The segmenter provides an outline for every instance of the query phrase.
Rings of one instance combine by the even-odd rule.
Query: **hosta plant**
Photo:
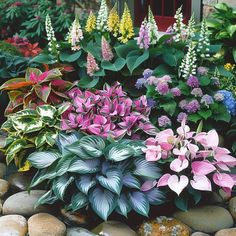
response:
[[[53,106],[49,105],[45,105],[39,106],[35,110],[31,109],[24,109],[16,113],[9,115],[7,121],[2,125],[1,129],[5,131],[8,136],[5,145],[2,149],[6,156],[6,160],[7,164],[8,164],[14,160],[17,167],[22,168],[22,170],[28,170],[30,166],[28,162],[26,162],[26,158],[28,154],[36,150],[46,150],[50,147],[54,146],[56,138],[60,129],[60,115],[69,107],[65,104],[57,108]]]
[[[146,97],[142,96],[136,100],[132,100],[123,90],[119,83],[116,83],[111,87],[105,83],[103,90],[97,90],[93,91],[85,90],[83,93],[80,89],[76,87],[69,91],[68,94],[71,100],[71,105],[67,112],[64,113],[62,117],[62,124],[61,126],[62,130],[80,130],[87,133],[115,139],[120,138],[126,135],[130,136],[134,136],[134,134],[141,134],[137,131],[142,131],[147,134],[152,135],[156,135],[156,128],[151,123],[148,118],[150,110],[148,106]]]
[[[38,105],[48,104],[57,105],[68,99],[67,95],[65,94],[67,90],[71,87],[71,83],[62,79],[62,75],[59,69],[53,69],[48,71],[42,72],[36,68],[28,68],[26,71],[25,78],[17,78],[11,79],[4,83],[0,88],[0,90],[4,90],[8,91],[9,99],[10,101],[6,110],[5,111],[5,116],[15,112],[26,108],[30,108],[35,109]]]
[[[80,133],[74,133],[68,134],[60,133],[58,140],[58,149],[32,153],[28,158],[30,164],[39,170],[31,182],[31,188],[46,180],[49,182],[49,191],[38,200],[38,204],[51,204],[59,200],[64,205],[66,205],[66,209],[74,212],[84,208],[91,209],[99,216],[106,221],[108,216],[114,211],[126,217],[129,212],[133,210],[142,215],[148,216],[150,206],[162,203],[164,199],[163,194],[157,187],[145,193],[139,190],[145,181],[152,181],[160,177],[160,171],[156,163],[147,161],[141,149],[145,147],[142,141],[124,139],[116,142],[111,142],[98,136],[92,135],[83,135]]]
[[[166,172],[158,181],[152,182],[147,182],[141,187],[144,192],[155,187],[161,188],[166,187],[176,195],[175,202],[178,208],[186,210],[190,196],[193,196],[196,205],[201,199],[201,195],[205,192],[212,192],[213,190],[221,188],[229,197],[235,184],[235,175],[231,174],[231,168],[236,166],[236,158],[230,155],[230,151],[219,146],[219,138],[217,133],[214,129],[207,132],[192,132],[184,120],[175,134],[172,129],[168,129],[161,132],[154,138],[150,138],[145,141],[146,148],[142,150],[146,153],[146,160],[152,162],[158,162],[162,164],[166,171]]]

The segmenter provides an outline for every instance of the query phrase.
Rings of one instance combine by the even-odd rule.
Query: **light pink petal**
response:
[[[215,184],[223,188],[227,188],[232,189],[234,185],[234,180],[229,174],[221,173],[215,173],[213,176],[213,180]]]
[[[185,155],[187,152],[188,151],[186,147],[181,147],[180,149],[174,148],[173,150],[173,154],[177,155],[178,156],[185,156]]]
[[[199,148],[198,146],[194,144],[188,143],[188,148],[191,154],[195,156],[196,153],[198,152]]]
[[[183,190],[188,185],[189,181],[187,177],[183,175],[180,176],[180,180],[179,177],[176,175],[172,175],[168,180],[168,185],[172,191],[176,192],[178,196],[179,194],[180,196],[180,194]]]
[[[217,132],[215,131],[217,130],[210,130],[207,134],[206,140],[207,142],[207,146],[210,147],[217,147],[219,144],[219,137]]]
[[[230,151],[228,149],[219,147],[218,147],[214,148],[215,155],[216,154],[230,154]]]
[[[206,175],[216,170],[216,168],[210,163],[206,161],[194,161],[191,166],[192,168],[192,173],[195,175]]]
[[[218,163],[215,163],[221,170],[230,172],[230,169],[226,164],[221,162],[216,162]]]
[[[198,156],[201,157],[205,158],[209,156],[213,156],[212,155],[213,152],[210,150],[205,150],[201,151],[198,151]]]
[[[214,157],[217,162],[221,162],[231,166],[232,167],[234,167],[236,164],[236,158],[233,157],[229,155],[225,154],[216,154]]]
[[[157,183],[157,181],[148,181],[144,182],[144,183],[141,187],[141,191],[145,192],[150,190],[155,187],[155,186]]]
[[[191,186],[195,189],[197,190],[206,191],[212,191],[212,188],[210,180],[205,176],[204,175],[200,176],[195,175],[194,177],[193,175],[193,180],[190,181]]]
[[[160,187],[168,185],[168,179],[169,179],[171,175],[169,174],[164,174],[159,180],[157,184],[157,187]]]
[[[170,151],[173,147],[173,145],[168,143],[160,143],[161,148],[166,151]]]
[[[182,160],[178,159],[176,159],[172,161],[170,165],[170,169],[176,172],[180,172],[188,167],[189,163],[190,162],[186,159]]]

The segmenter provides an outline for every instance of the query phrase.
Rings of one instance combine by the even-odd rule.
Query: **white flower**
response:
[[[97,21],[96,22],[96,26],[97,30],[99,30],[103,32],[108,30],[107,22],[108,20],[108,8],[106,2],[106,0],[102,0],[101,2],[100,9],[98,13]]]
[[[71,49],[75,51],[80,49],[79,45],[78,45],[83,38],[83,33],[78,19],[75,19],[74,22],[73,22],[69,32],[68,40],[71,44]]]
[[[186,26],[183,22],[183,19],[182,6],[179,8],[178,8],[174,17],[176,20],[176,21],[173,25],[173,30],[175,33],[174,37],[173,35],[173,40],[176,42],[178,42],[185,39],[186,37]]]
[[[153,13],[149,5],[148,19],[148,23],[147,24],[149,33],[150,43],[152,45],[153,45],[157,44],[159,36],[158,31],[158,27],[154,18]]]

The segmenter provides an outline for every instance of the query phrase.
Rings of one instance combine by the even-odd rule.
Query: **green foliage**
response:
[[[0,51],[4,53],[7,53],[14,56],[22,56],[22,55],[16,47],[11,44],[4,41],[0,41]]]
[[[122,140],[114,142],[109,141],[97,136],[85,136],[78,133],[65,134],[60,133],[57,144],[60,152],[52,150],[44,152],[38,151],[30,155],[28,159],[34,168],[39,169],[31,184],[31,187],[36,186],[46,180],[50,181],[50,190],[38,202],[39,205],[44,203],[51,204],[55,199],[63,201],[67,210],[76,211],[87,206],[103,219],[107,220],[108,216],[114,211],[126,217],[129,212],[133,210],[142,215],[148,216],[150,205],[161,204],[164,199],[164,195],[157,188],[144,192],[140,190],[141,185],[146,181],[153,180],[160,177],[160,173],[157,165],[153,162],[147,162],[141,150],[145,145],[140,141],[128,140]]]
[[[60,115],[64,112],[67,107],[61,107],[57,109],[55,107],[48,105],[44,105],[42,106],[38,106],[36,110],[26,109],[20,111],[16,113],[9,116],[6,122],[2,125],[1,129],[5,131],[8,135],[5,146],[2,149],[6,155],[6,159],[7,165],[14,160],[16,165],[21,169],[25,164],[26,158],[28,154],[36,150],[46,150],[50,147],[53,147],[60,128]],[[41,156],[42,161],[44,161],[42,168],[46,167],[48,162],[50,161],[50,157],[46,158]]]

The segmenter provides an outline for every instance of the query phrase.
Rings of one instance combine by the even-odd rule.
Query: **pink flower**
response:
[[[157,187],[160,187],[168,185],[168,181],[171,176],[171,175],[167,173],[168,174],[165,174],[159,179],[157,183]]]
[[[189,183],[189,180],[185,175],[181,175],[179,178],[177,175],[173,175],[169,177],[168,181],[168,185],[171,190],[177,193],[177,195],[181,195],[179,194],[186,188]]]
[[[106,37],[102,36],[101,46],[102,52],[102,56],[105,61],[111,61],[114,57],[113,53],[112,52],[111,47],[108,42],[105,38]]]
[[[149,161],[157,161],[161,159],[162,155],[162,150],[161,146],[157,145],[159,146],[147,146],[147,148],[145,148],[142,150],[145,154],[146,152],[146,160]]]
[[[179,173],[180,172],[185,169],[189,166],[189,161],[187,159],[183,158],[180,158],[173,160],[170,165],[170,169],[174,171]]]
[[[94,57],[91,53],[88,53],[87,58],[87,73],[89,76],[93,76],[96,71],[99,71],[99,68]]]
[[[195,175],[206,175],[216,170],[216,169],[213,164],[212,164],[207,161],[194,161],[191,166],[192,168],[192,173]]]
[[[197,190],[206,191],[212,191],[212,188],[210,180],[205,176],[203,175],[195,175],[197,176],[193,176],[193,180],[190,181],[191,186],[195,189]]]
[[[223,188],[224,191],[230,195],[231,195],[231,192],[233,187],[235,183],[233,178],[228,174],[222,173],[215,173],[213,176],[213,180],[215,184]]]

